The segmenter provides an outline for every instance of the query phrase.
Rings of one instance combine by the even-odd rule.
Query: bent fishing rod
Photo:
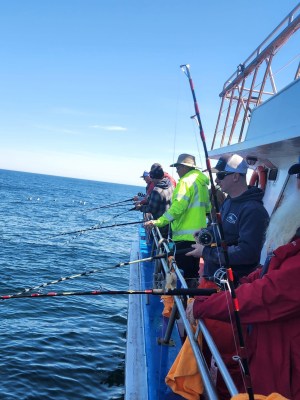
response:
[[[23,298],[40,298],[51,297],[74,296],[101,295],[135,295],[148,294],[162,296],[162,295],[177,296],[184,296],[188,295],[195,296],[208,296],[217,292],[217,289],[197,289],[182,288],[178,289],[170,289],[166,290],[162,289],[156,289],[134,290],[103,290],[81,291],[52,292],[44,293],[39,293],[6,295],[1,295],[0,300],[5,300]]]
[[[64,232],[57,234],[49,236],[49,238],[52,238],[60,236],[75,234],[81,233],[89,231],[96,230],[104,229],[114,227],[123,226],[135,224],[141,224],[145,222],[142,220],[138,220],[140,221],[136,221],[124,223],[115,224],[103,226],[94,226],[87,228],[79,230],[74,231]]]
[[[232,300],[235,319],[238,335],[242,366],[249,400],[254,400],[254,395],[251,380],[248,362],[246,354],[245,343],[243,335],[239,312],[239,306],[234,287],[234,279],[233,272],[230,266],[227,244],[225,238],[220,212],[217,199],[216,189],[214,183],[210,161],[209,159],[204,131],[201,120],[200,113],[190,72],[190,65],[185,64],[180,66],[180,67],[188,79],[193,99],[196,119],[197,119],[200,135],[204,151],[207,169],[211,185],[211,190],[216,213],[216,217],[220,235],[222,249],[224,256],[228,282]]]

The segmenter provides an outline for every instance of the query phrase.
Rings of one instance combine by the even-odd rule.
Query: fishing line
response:
[[[234,278],[232,269],[230,266],[227,243],[225,239],[221,216],[219,211],[219,207],[217,199],[216,190],[212,174],[212,170],[209,159],[204,131],[201,120],[200,113],[190,72],[190,65],[185,64],[180,66],[180,67],[188,79],[193,99],[195,112],[198,121],[199,131],[203,146],[207,169],[211,184],[211,189],[215,207],[218,226],[219,228],[221,244],[225,260],[225,266],[227,273],[227,279],[229,283],[230,289],[229,291],[231,295],[237,333],[239,341],[239,348],[241,356],[240,359],[241,361],[244,380],[249,398],[249,400],[254,400],[254,395],[252,385],[248,361],[246,355],[245,342],[239,312],[239,306],[235,291],[234,282]]]
[[[226,269],[222,265],[221,255],[217,245],[217,250],[218,262],[221,267],[215,272],[213,280],[221,289],[221,290],[225,291],[225,296],[226,302],[229,318],[232,334],[234,344],[237,354],[239,353],[238,350],[239,347],[236,339],[236,335],[234,329],[234,322],[231,314],[230,301],[230,297],[228,293],[230,293],[230,286],[227,278],[226,277]],[[218,224],[213,222],[211,224],[213,235],[213,241],[217,244],[220,240],[220,233],[218,228]],[[212,222],[214,219],[211,211],[210,214]],[[244,376],[242,376],[245,387],[245,383]],[[225,290],[227,286],[228,291]],[[235,360],[239,362],[239,359]]]

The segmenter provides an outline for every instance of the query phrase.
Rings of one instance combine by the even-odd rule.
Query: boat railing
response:
[[[183,324],[186,334],[189,339],[199,372],[202,378],[203,384],[205,391],[205,398],[209,400],[217,400],[218,398],[215,383],[212,378],[208,367],[202,352],[198,344],[198,338],[201,333],[204,340],[205,340],[210,351],[222,376],[226,386],[231,396],[238,394],[237,389],[225,365],[214,341],[204,323],[202,320],[198,320],[197,331],[194,333],[186,316],[183,300],[180,296],[174,296],[174,304],[165,334],[165,335],[162,341],[165,344],[169,342],[171,335],[176,323],[179,314],[181,323]],[[153,250],[158,254],[170,252],[167,240],[162,237],[158,228],[154,227],[152,230],[153,244]],[[176,274],[181,286],[184,288],[188,287],[186,282],[180,270],[173,258],[171,267]],[[163,269],[165,277],[170,271],[170,264],[166,259],[162,258],[157,262],[161,265],[157,266],[155,273],[157,274],[160,267],[161,266]]]
[[[221,104],[213,137],[211,149],[233,144],[243,141],[245,137],[244,133],[249,124],[253,109],[258,106],[278,92],[278,86],[282,88],[294,80],[300,78],[300,62],[299,64],[300,53],[295,56],[287,46],[283,47],[300,27],[300,2],[268,36],[252,53],[246,60],[238,65],[236,71],[225,81],[222,92],[220,94],[221,100]],[[292,40],[289,44],[293,45]]]

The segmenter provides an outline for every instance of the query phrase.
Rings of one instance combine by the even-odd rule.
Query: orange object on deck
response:
[[[204,389],[202,379],[198,369],[197,363],[193,353],[193,351],[188,338],[187,337],[165,380],[166,384],[171,388],[173,392],[178,394],[188,400],[199,400],[199,395],[202,394]],[[201,339],[199,335],[198,343],[201,345]]]
[[[171,314],[172,308],[174,304],[174,300],[173,296],[163,295],[162,294],[161,299],[162,303],[163,301],[164,307],[162,314],[163,316],[169,318]]]

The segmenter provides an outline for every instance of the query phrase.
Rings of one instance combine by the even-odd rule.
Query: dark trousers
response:
[[[193,241],[175,241],[176,249],[175,260],[179,269],[183,270],[185,280],[186,280],[188,287],[192,288],[198,286],[199,274],[199,259],[192,256],[186,256],[185,253],[193,250],[191,245],[196,243]]]

